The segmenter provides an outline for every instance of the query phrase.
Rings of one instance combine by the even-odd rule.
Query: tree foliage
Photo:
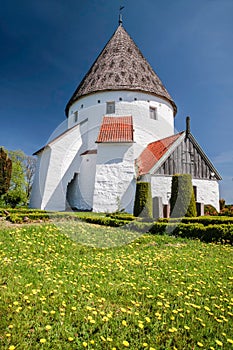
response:
[[[178,217],[189,216],[193,217],[197,216],[196,206],[194,193],[192,183],[192,178],[190,174],[176,174],[172,176],[171,198],[170,202],[171,208],[171,217]]]
[[[4,195],[8,190],[10,186],[11,175],[12,171],[12,162],[10,158],[9,159],[7,153],[2,149],[4,148],[0,148],[0,196]]]
[[[7,193],[2,197],[7,205],[14,207],[17,205],[26,205],[30,196],[35,169],[35,163],[36,161],[34,157],[28,156],[21,150],[14,151],[7,151],[9,157],[12,165],[11,177]]]

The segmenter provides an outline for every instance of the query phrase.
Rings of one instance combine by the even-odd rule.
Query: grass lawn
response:
[[[24,225],[0,228],[0,348],[13,350],[44,349],[130,349],[134,350],[199,349],[233,349],[233,246],[208,244],[193,240],[177,239],[167,236],[141,235],[120,229],[87,224],[82,221],[71,224],[56,225],[50,224]]]

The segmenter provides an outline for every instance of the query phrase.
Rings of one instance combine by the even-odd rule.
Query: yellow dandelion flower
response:
[[[190,327],[186,325],[183,327],[187,330],[191,329],[190,328]]]
[[[70,308],[74,311],[78,310],[77,309],[77,308],[73,306],[73,307]]]
[[[14,328],[13,327],[13,325],[11,324],[7,327],[10,329]]]
[[[74,339],[73,337],[68,337],[68,341],[72,342]]]
[[[150,347],[149,350],[157,350],[153,347]]]
[[[114,341],[113,340],[112,338],[108,337],[107,336],[107,341],[110,342]]]
[[[228,337],[227,342],[230,342],[228,343],[233,344],[233,340],[229,338]]]
[[[142,347],[147,347],[149,345],[146,343],[141,344],[144,346]]]
[[[9,346],[8,350],[15,350],[17,348],[13,345]]]
[[[150,323],[151,321],[149,317],[145,317],[146,322]]]
[[[86,342],[84,342],[82,343],[83,347],[87,347],[88,345],[88,343]]]
[[[102,341],[106,341],[106,338],[102,336],[100,337]]]
[[[126,320],[123,320],[122,323],[123,326],[127,326],[127,324]]]
[[[215,341],[217,345],[222,346],[223,346],[223,344],[220,340],[216,339]]]
[[[46,339],[42,338],[40,339],[40,343],[44,344],[45,342],[46,344]]]
[[[122,343],[125,347],[129,347],[129,342],[124,340]]]
[[[11,335],[12,334],[8,333],[7,332],[6,337],[11,337]]]
[[[90,341],[91,344],[95,344],[95,341],[93,340]]]
[[[140,323],[138,324],[139,328],[143,329],[144,327],[143,323]]]
[[[204,346],[201,342],[197,342],[197,344],[199,347],[203,347]]]
[[[52,327],[50,325],[46,325],[45,330],[46,328],[46,332],[47,331],[51,330]]]
[[[173,333],[177,331],[177,328],[173,327],[171,328],[169,328],[169,332]]]

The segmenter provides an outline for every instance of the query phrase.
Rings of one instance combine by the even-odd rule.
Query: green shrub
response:
[[[204,214],[207,215],[214,216],[218,215],[218,213],[215,207],[209,204],[208,205],[204,205]]]
[[[186,216],[193,217],[197,216],[196,206],[194,193],[192,183],[192,178],[190,174],[176,174],[172,176],[171,197],[170,203],[171,205],[171,216],[176,218]]]
[[[147,182],[137,182],[136,189],[135,199],[134,208],[134,216],[138,217],[139,216],[149,218],[153,218],[152,201],[151,188],[151,184]]]
[[[229,224],[225,224],[211,225],[205,226],[201,223],[187,223],[189,224],[181,223],[161,223],[157,222],[150,228],[149,232],[153,234],[167,234],[172,235],[177,237],[186,238],[198,239],[204,242],[208,243],[212,242],[219,243],[217,242],[223,243],[227,243],[233,245],[233,225]]]

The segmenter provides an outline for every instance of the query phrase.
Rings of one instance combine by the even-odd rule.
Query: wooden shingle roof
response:
[[[117,29],[100,54],[84,78],[78,86],[68,103],[66,107],[66,115],[68,115],[69,108],[76,100],[83,96],[97,92],[113,90],[130,90],[151,93],[168,101],[172,104],[175,114],[177,109],[174,102],[157,75],[153,70],[125,29],[120,25]]]
[[[118,117],[110,117],[105,116],[103,119],[100,129],[98,137],[96,142],[99,143],[109,143],[114,142],[112,143],[129,142],[133,142],[133,125],[132,116]]]

